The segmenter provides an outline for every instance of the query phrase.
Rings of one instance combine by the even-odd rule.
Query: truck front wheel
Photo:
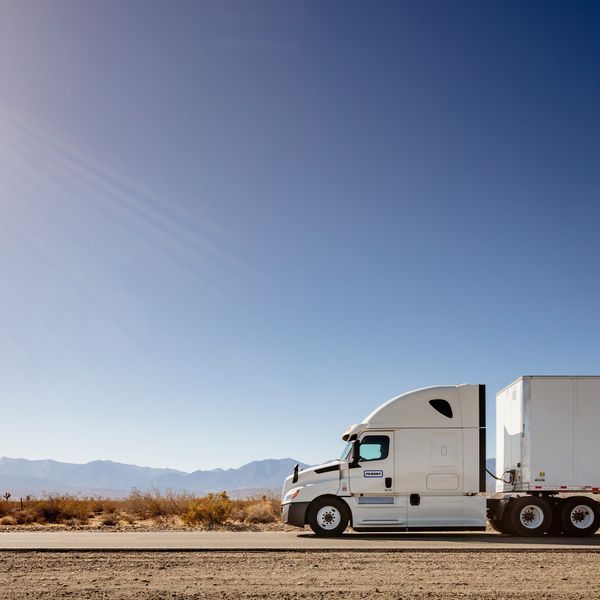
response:
[[[348,525],[349,521],[349,517],[347,505],[343,501],[333,497],[319,498],[312,502],[308,509],[307,516],[307,520],[310,527],[317,536],[339,536],[344,532]]]
[[[599,504],[594,500],[584,496],[567,498],[564,502],[561,513],[561,520],[564,532],[569,536],[582,536],[593,535],[598,529],[600,525],[600,515]]]
[[[540,536],[547,532],[551,525],[552,521],[552,511],[550,506],[543,498],[535,497],[519,497],[510,499],[507,509],[509,511],[508,520],[510,527],[515,534],[521,536]]]

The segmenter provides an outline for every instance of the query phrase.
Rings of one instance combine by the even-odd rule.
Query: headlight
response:
[[[302,488],[298,487],[291,490],[287,493],[283,499],[282,503],[288,503],[294,500],[299,494]]]

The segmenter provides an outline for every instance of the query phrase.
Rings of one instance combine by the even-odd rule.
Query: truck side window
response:
[[[367,435],[361,440],[360,447],[360,461],[370,461],[381,460],[387,458],[389,451],[389,437],[381,435]]]
[[[453,414],[451,406],[449,402],[445,400],[441,399],[434,399],[429,401],[430,405],[436,410],[443,415],[449,418],[453,418]]]

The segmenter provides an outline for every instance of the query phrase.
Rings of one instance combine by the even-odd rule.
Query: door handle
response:
[[[385,480],[385,487],[389,489],[390,488],[392,487],[392,478],[390,477],[386,477]]]
[[[417,493],[412,493],[414,494],[410,494],[410,505],[412,506],[416,506],[420,505],[420,495]]]

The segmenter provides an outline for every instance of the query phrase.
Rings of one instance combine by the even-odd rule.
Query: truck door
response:
[[[360,447],[360,456],[357,465],[348,469],[351,498],[349,499],[353,513],[353,523],[355,528],[399,527],[406,527],[406,497],[395,496],[394,489],[395,440],[393,431],[368,431],[359,436]]]
[[[358,465],[349,469],[349,475],[350,491],[353,495],[362,494],[393,495],[394,459],[394,433],[388,431],[368,432],[359,437],[360,447],[360,454]]]

